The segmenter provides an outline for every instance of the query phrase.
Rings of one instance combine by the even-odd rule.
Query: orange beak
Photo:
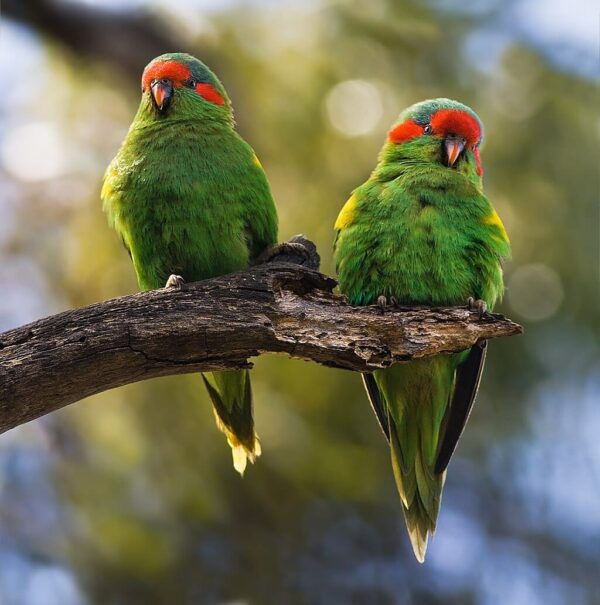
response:
[[[446,138],[444,142],[446,153],[448,166],[452,167],[455,163],[460,155],[465,146],[466,142],[463,138],[455,137],[449,136],[451,137]]]
[[[157,108],[161,113],[166,111],[170,103],[173,91],[173,85],[169,80],[165,79],[153,81],[151,85],[151,91],[154,102]]]

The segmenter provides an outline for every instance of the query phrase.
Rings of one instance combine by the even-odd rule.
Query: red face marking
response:
[[[469,114],[463,111],[454,109],[441,109],[434,114],[431,119],[431,126],[434,135],[445,137],[449,135],[456,135],[465,139],[467,143],[467,147],[472,150],[481,138],[481,130],[479,124],[475,118]]]
[[[477,175],[482,176],[483,172],[479,150],[477,146],[481,138],[481,129],[477,120],[466,112],[454,109],[441,109],[432,116],[430,123],[432,136],[445,137],[449,135],[456,135],[465,139],[467,148],[472,151],[477,167]],[[388,134],[389,142],[400,144],[421,136],[425,134],[424,127],[409,119],[391,129]]]
[[[151,85],[154,80],[167,79],[171,81],[174,88],[182,88],[192,77],[191,70],[186,66],[176,61],[157,61],[146,68],[142,77],[142,88],[144,92],[150,89]],[[195,87],[195,91],[206,100],[217,105],[224,105],[225,101],[218,91],[210,83],[197,83]]]
[[[483,171],[479,149],[478,147],[477,147],[473,149],[473,153],[476,163],[477,169],[477,173],[480,177],[483,175]]]
[[[191,75],[190,69],[181,63],[174,61],[157,61],[146,68],[142,77],[142,88],[144,92],[150,88],[152,81],[165,78],[171,81],[176,89],[183,86],[185,81],[189,79]]]
[[[215,88],[211,84],[205,83],[198,83],[195,87],[196,92],[201,96],[208,101],[218,105],[224,105],[225,102],[223,98]]]
[[[409,140],[423,135],[423,127],[419,125],[414,121],[409,119],[391,129],[388,134],[388,138],[391,142],[399,144],[403,143]]]

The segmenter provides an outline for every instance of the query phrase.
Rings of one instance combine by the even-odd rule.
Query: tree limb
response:
[[[129,383],[158,376],[250,366],[248,358],[267,352],[280,353],[334,367],[366,372],[401,361],[462,350],[481,340],[520,333],[521,327],[499,315],[487,314],[481,319],[466,308],[446,308],[434,309],[411,307],[386,310],[385,315],[376,307],[352,307],[332,292],[336,281],[306,267],[279,262],[259,266],[237,273],[187,285],[182,290],[162,289],[123,297],[54,315],[0,335],[0,433],[93,394]]]

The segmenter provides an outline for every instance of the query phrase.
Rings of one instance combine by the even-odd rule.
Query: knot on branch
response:
[[[249,358],[265,352],[281,353],[333,367],[366,372],[407,360],[468,349],[480,341],[522,332],[521,327],[498,314],[480,316],[466,307],[428,309],[424,307],[388,308],[383,315],[378,307],[351,307],[344,298],[333,293],[336,281],[318,272],[319,256],[313,243],[300,235],[275,247],[256,265],[244,271],[186,285],[184,289],[160,289],[114,299],[48,317],[0,335],[0,433],[87,396],[131,382],[164,375],[247,367]]]

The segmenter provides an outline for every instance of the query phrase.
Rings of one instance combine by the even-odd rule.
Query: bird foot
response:
[[[380,295],[377,299],[376,303],[380,310],[383,315],[387,307],[391,306],[395,307],[399,306],[398,305],[397,299],[393,296],[389,298],[389,303],[388,298],[384,295]]]
[[[171,274],[168,279],[165,285],[165,288],[177,288],[181,290],[186,283],[183,277],[175,274]]]
[[[477,311],[480,320],[487,311],[487,306],[486,302],[480,299],[476,299],[473,297],[469,297],[467,300],[467,306],[470,311]]]

